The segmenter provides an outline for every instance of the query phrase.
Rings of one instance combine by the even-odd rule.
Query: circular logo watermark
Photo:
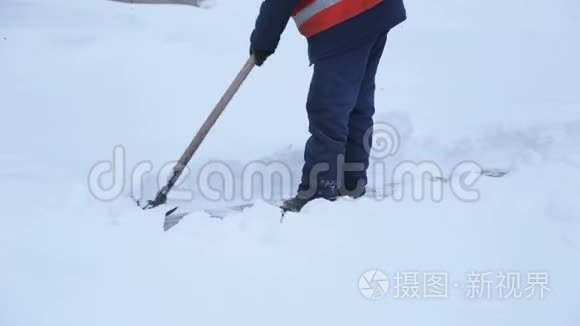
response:
[[[359,289],[362,295],[366,298],[370,300],[376,300],[380,299],[386,295],[389,289],[389,282],[388,278],[386,274],[380,270],[370,270],[361,275],[359,282]]]
[[[365,134],[364,138],[365,140],[364,144],[365,150],[369,153],[372,158],[379,159],[385,159],[388,157],[396,155],[400,148],[401,144],[401,137],[398,130],[393,125],[383,122],[376,122],[372,128],[369,128]]]

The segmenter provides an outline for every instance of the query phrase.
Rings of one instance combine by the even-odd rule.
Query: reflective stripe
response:
[[[380,4],[384,0],[299,0],[292,13],[294,19],[301,34],[308,38],[322,32],[358,15]]]
[[[300,26],[308,20],[317,14],[330,7],[344,0],[317,0],[299,12],[293,17],[297,25]]]
[[[317,0],[298,0],[298,1],[295,8],[293,9],[292,14],[291,16],[295,16],[298,12],[302,11],[302,10]]]

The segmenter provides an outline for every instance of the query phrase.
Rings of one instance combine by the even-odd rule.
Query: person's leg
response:
[[[343,52],[323,59],[315,64],[307,102],[307,110],[309,121],[309,129],[311,136],[306,143],[304,157],[305,163],[303,169],[302,182],[299,188],[299,192],[306,193],[310,196],[332,199],[338,196],[337,160],[339,155],[344,155],[349,131],[349,119],[359,97],[359,90],[366,74],[370,54],[376,42],[374,38],[362,42],[358,45]]]
[[[364,192],[367,181],[366,171],[369,165],[369,158],[372,140],[373,117],[375,110],[374,102],[375,88],[375,78],[377,70],[386,42],[387,36],[387,31],[376,39],[371,51],[369,57],[365,71],[365,75],[361,84],[355,107],[350,114],[348,128],[348,133],[345,156],[345,163],[351,163],[346,166],[346,171],[344,174],[344,187],[347,189],[341,189],[341,194],[349,194],[355,196],[360,196]],[[349,171],[352,168],[357,171]]]

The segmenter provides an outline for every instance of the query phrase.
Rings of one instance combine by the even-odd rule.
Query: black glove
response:
[[[261,50],[250,48],[250,55],[253,55],[255,59],[255,64],[258,66],[262,66],[262,65],[270,55],[271,55],[275,52],[268,50]]]

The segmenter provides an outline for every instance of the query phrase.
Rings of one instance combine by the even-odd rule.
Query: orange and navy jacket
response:
[[[299,32],[308,39],[310,60],[314,63],[321,58],[348,47],[367,36],[384,32],[394,27],[406,19],[406,11],[402,0],[265,0],[262,4],[251,39],[251,46],[256,49],[274,52],[277,47],[282,33],[291,17],[297,25]]]

